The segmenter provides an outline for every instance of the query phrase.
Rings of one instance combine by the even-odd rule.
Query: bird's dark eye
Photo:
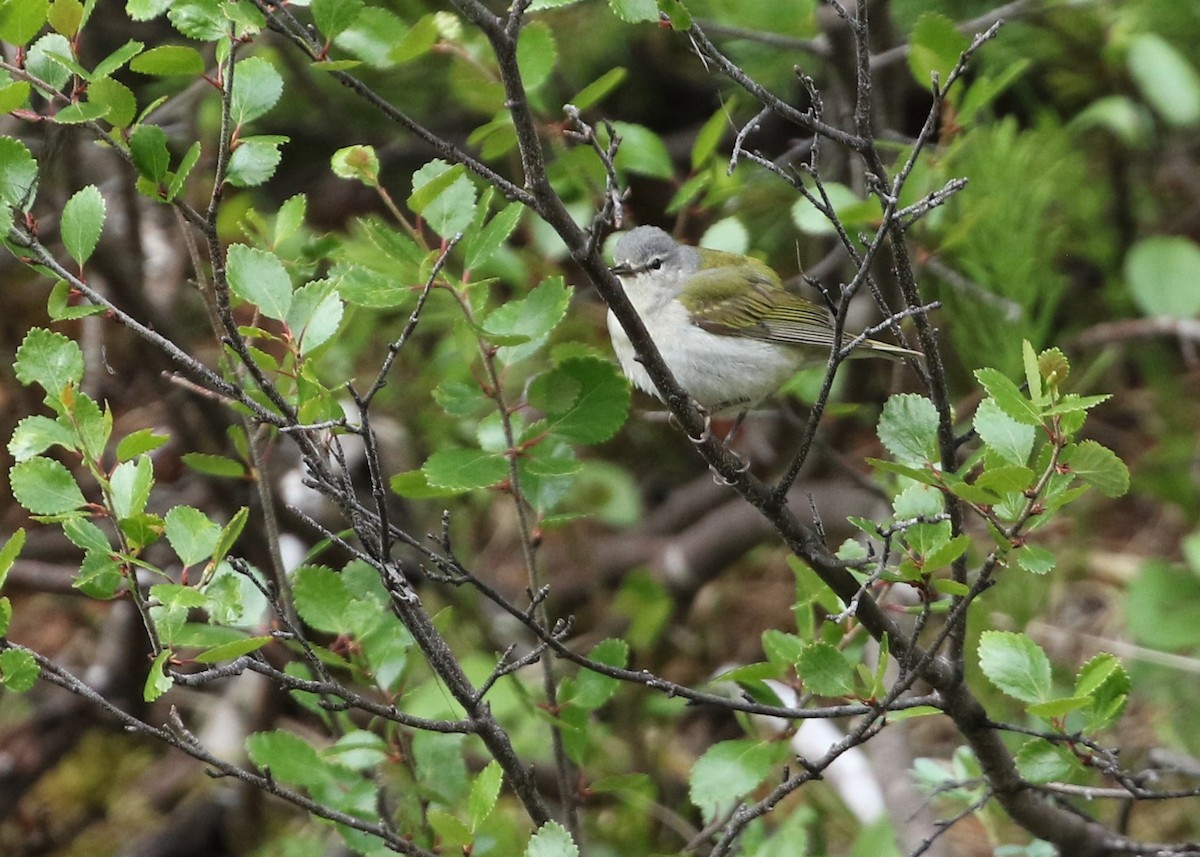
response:
[[[660,270],[663,264],[663,259],[657,257],[650,260],[647,265],[647,268],[651,270]]]

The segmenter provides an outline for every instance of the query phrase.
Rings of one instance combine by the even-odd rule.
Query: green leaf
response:
[[[129,143],[131,156],[135,167],[141,176],[156,184],[160,184],[166,180],[170,164],[170,155],[168,150],[166,133],[160,127],[153,125],[139,125],[130,136]]]
[[[363,0],[313,0],[311,7],[313,18],[321,34],[326,40],[331,41],[348,28],[353,25],[362,12],[365,5]]]
[[[225,558],[241,534],[248,520],[250,510],[246,507],[241,507],[239,510],[223,528],[213,551],[213,556],[210,564],[214,566]]]
[[[11,536],[6,539],[0,550],[0,590],[2,590],[8,574],[26,541],[26,531],[22,528],[18,528]],[[0,637],[4,636],[3,632],[0,632]]]
[[[353,601],[353,596],[340,576],[331,569],[321,566],[308,565],[298,568],[294,575],[293,588],[297,612],[306,623],[315,630],[332,634],[344,633],[348,630],[350,609]]]
[[[768,629],[762,633],[762,645],[764,653],[770,663],[791,668],[800,660],[806,645],[805,641],[795,634],[788,633],[774,629]]]
[[[484,322],[485,337],[494,338],[516,335],[526,338],[519,344],[502,346],[496,355],[505,363],[510,365],[535,354],[544,344],[550,333],[559,323],[565,315],[571,298],[571,289],[565,285],[561,276],[554,276],[544,280],[523,298],[509,301],[489,314]]]
[[[987,469],[978,477],[975,483],[978,487],[1000,494],[1024,491],[1032,485],[1036,475],[1030,468],[1020,465],[1005,465]]]
[[[130,70],[150,76],[202,76],[206,69],[205,62],[200,52],[190,46],[174,45],[163,45],[151,49],[134,58],[130,65]]]
[[[234,69],[234,77],[230,108],[232,121],[239,127],[260,117],[270,110],[278,101],[283,91],[283,80],[270,61],[260,56],[254,56],[237,63]]]
[[[272,239],[272,246],[277,246],[293,236],[303,226],[307,209],[307,198],[303,193],[298,193],[289,198],[280,206],[276,215]]]
[[[0,137],[0,202],[23,211],[31,205],[36,189],[38,177],[38,167],[27,147],[22,143],[9,137]]]
[[[258,650],[272,642],[274,638],[270,636],[256,636],[230,642],[210,648],[198,654],[193,658],[194,662],[205,664],[234,659]]]
[[[957,63],[962,53],[970,44],[970,40],[958,31],[953,22],[944,15],[936,13],[926,13],[921,15],[910,36],[908,59],[909,67],[918,83],[927,89],[932,88],[932,74],[937,74],[940,86],[944,88],[948,76]]]
[[[148,457],[143,456],[131,461],[122,462],[114,469],[109,479],[113,508],[117,518],[121,519],[137,515],[144,511],[153,483],[153,466]]]
[[[51,27],[57,32],[65,36],[72,38],[76,36],[83,18],[83,5],[77,0],[54,0],[49,11],[47,20]]]
[[[574,704],[589,710],[597,709],[609,701],[618,689],[620,683],[617,679],[582,668],[575,681],[575,695],[569,700]],[[627,665],[629,654],[629,645],[624,640],[609,638],[596,645],[588,654],[591,659],[605,665],[622,668]]]
[[[644,126],[623,122],[613,122],[614,129],[622,140],[614,163],[619,171],[667,180],[674,177],[674,166],[669,152],[665,144],[659,136]],[[654,0],[646,0],[652,7]]]
[[[1119,497],[1126,493],[1129,487],[1129,470],[1115,453],[1093,440],[1087,440],[1065,448],[1061,460],[1073,474],[1108,497]]]
[[[74,408],[73,419],[75,431],[79,439],[79,445],[86,458],[96,462],[102,457],[111,433],[113,419],[111,410],[103,411],[97,403],[84,393],[80,392],[76,394],[73,404]]]
[[[1036,428],[1032,425],[1020,422],[1007,415],[997,403],[995,399],[987,398],[980,402],[973,420],[974,428],[987,448],[1005,462],[1022,467],[1028,461],[1036,436]]]
[[[125,579],[120,562],[112,557],[107,547],[104,551],[88,551],[85,555],[79,574],[72,585],[89,597],[102,600],[113,598],[121,588]]]
[[[343,179],[358,181],[368,187],[377,187],[379,183],[380,163],[374,147],[366,145],[355,145],[337,150],[331,157],[331,167],[334,174]]]
[[[0,40],[19,46],[27,45],[40,31],[47,22],[50,9],[49,0],[7,0],[0,8]]]
[[[264,316],[281,321],[286,320],[293,296],[291,281],[280,259],[271,252],[250,247],[243,244],[232,244],[227,251],[227,275],[230,288],[235,294],[257,306]]]
[[[179,194],[183,188],[187,178],[199,159],[202,151],[200,142],[198,141],[192,144],[182,158],[178,167],[168,185],[166,200],[174,200]]]
[[[142,454],[153,451],[171,440],[169,436],[155,433],[153,429],[141,429],[129,434],[118,443],[116,454],[119,462],[128,461]]]
[[[940,545],[927,554],[921,567],[923,572],[929,573],[948,566],[965,553],[970,544],[970,537],[965,535],[959,535]]]
[[[10,485],[14,498],[26,509],[34,515],[55,515],[67,513],[83,506],[86,501],[73,477],[66,467],[58,461],[41,457],[35,457],[14,465],[10,471]]]
[[[449,239],[465,229],[472,221],[476,203],[476,190],[461,164],[452,166],[441,160],[433,160],[413,174],[413,192],[408,199],[409,207],[421,215],[429,226],[444,239]]]
[[[1050,720],[1064,717],[1072,712],[1088,706],[1092,701],[1086,696],[1076,696],[1074,697],[1059,697],[1044,702],[1032,704],[1026,707],[1026,712],[1032,716]]]
[[[246,741],[247,754],[252,762],[260,768],[269,771],[273,777],[283,782],[310,787],[320,786],[330,780],[329,765],[312,746],[299,736],[282,730],[252,734]]]
[[[54,116],[54,122],[61,124],[79,124],[92,121],[101,118],[106,114],[108,107],[103,103],[87,101],[73,103],[59,110]]]
[[[855,689],[854,669],[845,656],[836,647],[824,642],[815,642],[805,647],[796,665],[797,673],[803,681],[807,691],[823,696],[836,697],[851,696]]]
[[[185,453],[181,457],[184,464],[199,473],[212,476],[240,478],[245,476],[245,467],[239,462],[223,456],[201,453]]]
[[[476,777],[472,783],[467,806],[470,819],[470,828],[472,833],[478,830],[491,813],[496,804],[503,779],[503,771],[497,760],[492,760]]]
[[[1018,700],[1030,703],[1042,702],[1050,698],[1051,688],[1051,670],[1049,660],[1042,649],[1026,635],[1011,632],[995,631],[984,631],[979,642],[979,657],[981,669],[989,680],[1000,690]]]
[[[581,111],[585,111],[606,97],[623,83],[628,75],[627,69],[623,67],[614,67],[586,86],[575,95],[569,102]]]
[[[170,649],[164,649],[155,657],[144,685],[143,694],[144,702],[154,702],[169,690],[173,684],[172,678],[166,674],[165,669],[168,660],[173,654]]]
[[[273,176],[282,156],[279,147],[289,140],[284,136],[272,135],[240,138],[232,150],[228,166],[227,179],[230,184],[237,187],[253,187],[263,184]]]
[[[448,488],[430,485],[424,470],[413,470],[395,474],[389,481],[389,489],[399,496],[411,499],[424,499],[453,496],[467,489]]]
[[[552,75],[557,58],[557,51],[552,31],[548,25],[539,21],[528,24],[521,30],[517,47],[517,62],[526,91],[533,92],[540,88]]]
[[[15,462],[25,461],[43,452],[51,446],[58,445],[67,450],[75,450],[79,442],[74,432],[67,425],[45,416],[35,415],[21,420],[14,430],[8,445],[8,450]]]
[[[1016,422],[1029,426],[1041,426],[1042,420],[1040,412],[1020,390],[1017,385],[1001,372],[993,368],[984,368],[975,371],[975,377],[985,388],[1002,412]]]
[[[343,318],[344,306],[331,281],[319,281],[307,284],[296,290],[287,318],[287,325],[302,352],[307,354],[314,350],[334,336]]]
[[[61,236],[68,253],[81,266],[90,258],[98,243],[105,220],[105,202],[99,190],[93,185],[88,185],[72,195],[63,208],[61,220]]]
[[[137,100],[130,89],[112,78],[101,78],[90,83],[88,87],[88,100],[104,108],[104,117],[113,127],[123,129],[131,124],[137,112]]]
[[[933,403],[926,397],[914,394],[900,394],[890,397],[884,406],[878,425],[878,432],[881,442],[898,461],[907,464],[925,464],[939,461],[937,437],[938,415]]]
[[[1143,33],[1133,38],[1130,44],[1127,59],[1130,73],[1145,98],[1158,113],[1171,124],[1180,127],[1190,127],[1200,124],[1200,74],[1187,58],[1168,41],[1155,33]]]
[[[133,21],[139,22],[153,19],[161,15],[171,7],[171,0],[126,0],[126,12]]]
[[[0,113],[7,113],[26,106],[31,89],[30,84],[24,81],[16,81],[0,88]]]
[[[616,16],[622,20],[630,23],[639,22],[658,22],[659,18],[658,8],[655,0],[609,0],[610,7]]]
[[[1130,582],[1128,595],[1124,604],[1129,629],[1136,642],[1143,646],[1170,651],[1184,651],[1200,646],[1200,578],[1181,567],[1158,560],[1150,560]]]
[[[1113,676],[1124,671],[1121,661],[1113,654],[1102,652],[1094,656],[1080,668],[1076,676],[1075,691],[1075,696],[1089,696],[1093,694]]]
[[[534,379],[529,388],[529,403],[546,412],[546,431],[568,441],[586,444],[599,443],[611,437],[626,421],[630,399],[629,388],[613,364],[594,356],[565,359],[553,370]]]
[[[391,51],[401,43],[409,29],[396,15],[387,9],[376,7],[366,7],[351,26],[334,39],[337,46],[353,54],[366,63],[377,68],[388,68],[396,62],[390,58]]]
[[[1052,743],[1042,738],[1035,738],[1026,742],[1017,752],[1015,760],[1021,776],[1031,783],[1041,784],[1056,781],[1069,781],[1083,771],[1082,766],[1077,757],[1064,747]]]
[[[439,37],[439,29],[437,13],[423,15],[394,45],[388,53],[388,59],[392,62],[398,64],[408,62],[425,54],[436,44]]]
[[[878,210],[870,201],[859,198],[850,188],[835,182],[826,182],[823,186],[834,213],[842,223],[844,227],[851,228],[864,225],[877,218]],[[791,210],[792,221],[802,233],[819,236],[833,236],[837,234],[836,226],[823,211],[819,209],[805,196],[801,196],[794,203]]]
[[[222,528],[200,510],[187,506],[174,506],[165,515],[165,536],[184,567],[190,566],[207,559],[212,555]]]
[[[706,165],[713,157],[721,141],[731,129],[731,117],[736,106],[736,99],[731,98],[718,109],[701,127],[697,133],[691,149],[691,169],[695,171]]]
[[[524,210],[522,204],[513,202],[501,209],[478,234],[471,237],[466,243],[464,270],[472,270],[490,259],[509,237],[516,227]]]
[[[920,469],[891,461],[871,458],[867,458],[866,462],[877,470],[890,473],[914,480],[920,483],[930,485],[939,485],[940,481],[933,471],[928,469]]]
[[[692,803],[701,809],[704,819],[711,821],[765,781],[775,770],[777,748],[770,743],[751,740],[730,740],[713,745],[696,761],[689,778],[689,793]]]
[[[437,451],[427,460],[422,469],[430,486],[463,491],[494,486],[504,480],[508,474],[508,463],[503,455],[476,449],[448,449]]]
[[[1020,567],[1033,574],[1046,574],[1054,568],[1056,563],[1056,558],[1052,552],[1044,548],[1027,544],[1013,552],[1013,557]]]
[[[4,686],[8,689],[18,693],[22,693],[32,688],[40,674],[40,670],[33,656],[29,652],[18,649],[7,649],[0,653],[0,672],[2,676]]]
[[[1192,240],[1177,236],[1155,236],[1138,241],[1130,250],[1125,259],[1124,275],[1135,303],[1145,315],[1189,319],[1195,318],[1200,312],[1200,248]]]
[[[524,853],[524,857],[579,857],[579,850],[568,831],[562,825],[555,821],[548,821],[531,838]]]
[[[135,40],[129,40],[121,47],[114,51],[96,65],[92,72],[92,80],[88,87],[89,99],[93,94],[92,87],[118,70],[143,50],[144,44]]]

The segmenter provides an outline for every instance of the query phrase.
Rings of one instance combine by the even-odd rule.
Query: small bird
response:
[[[775,272],[763,262],[747,256],[681,244],[660,228],[642,225],[623,234],[615,245],[613,273],[619,277],[626,293],[679,384],[710,413],[754,403],[768,396],[799,369],[825,363],[833,342],[833,325],[825,309],[786,290]],[[620,367],[635,386],[656,396],[660,396],[619,322],[610,309],[606,322]],[[915,351],[868,338],[850,356],[882,356],[893,360],[918,355]],[[842,340],[847,343],[856,335],[846,332]]]

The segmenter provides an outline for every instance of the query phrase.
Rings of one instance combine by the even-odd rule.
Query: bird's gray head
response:
[[[623,234],[615,245],[613,273],[622,276],[632,276],[665,268],[678,273],[689,273],[699,268],[698,255],[695,248],[678,243],[664,230],[651,226],[639,226]]]

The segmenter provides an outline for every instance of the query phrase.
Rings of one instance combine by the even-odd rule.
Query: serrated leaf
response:
[[[322,759],[318,751],[299,736],[282,730],[252,734],[246,741],[247,754],[252,762],[261,769],[270,770],[272,776],[280,781],[302,786],[314,787],[329,781],[329,763]]]
[[[61,236],[68,253],[81,266],[89,259],[97,246],[104,223],[106,210],[104,198],[94,185],[88,185],[72,195],[63,208],[61,222]]]
[[[867,458],[866,462],[877,470],[905,477],[927,485],[936,485],[940,484],[936,475],[930,470],[925,470],[886,460]]]
[[[1044,548],[1032,545],[1025,545],[1013,552],[1013,558],[1022,569],[1034,574],[1046,574],[1054,568],[1056,563],[1056,558],[1052,552]]]
[[[353,597],[340,575],[325,566],[300,566],[294,574],[293,587],[297,611],[306,624],[318,631],[333,634],[345,633],[348,628],[348,617]]]
[[[949,565],[965,553],[970,544],[970,537],[963,535],[959,535],[940,545],[926,555],[922,568],[923,572],[930,573]]]
[[[1061,697],[1038,703],[1032,704],[1026,707],[1026,712],[1034,717],[1050,720],[1062,718],[1071,713],[1085,707],[1091,703],[1091,699],[1086,696],[1075,696],[1071,697]]]
[[[568,831],[560,823],[553,821],[549,821],[542,825],[539,829],[531,838],[524,852],[524,857],[579,857],[579,850]]]
[[[31,91],[30,84],[24,81],[16,81],[0,88],[0,113],[7,113],[25,106],[28,102],[29,95]]]
[[[630,396],[629,388],[612,363],[599,358],[581,357],[563,360],[555,369],[534,379],[529,388],[529,400],[536,407],[546,407],[546,431],[568,441],[587,444],[598,443],[608,439],[624,424],[628,411]],[[570,398],[550,395],[553,389],[565,383],[578,388]]]
[[[213,567],[222,561],[234,545],[244,529],[249,517],[249,507],[241,507],[222,529],[213,552],[213,557],[208,566]]]
[[[498,798],[503,779],[503,771],[497,760],[492,760],[476,777],[472,783],[467,805],[470,821],[470,829],[473,834],[492,812]]]
[[[890,397],[884,406],[878,425],[878,432],[881,442],[899,462],[909,464],[925,464],[939,461],[937,436],[938,416],[936,408],[928,398],[915,394],[900,394]]]
[[[363,0],[313,0],[311,7],[313,18],[320,32],[325,39],[331,41],[348,28],[353,25],[362,12],[365,5]]]
[[[288,141],[287,137],[274,135],[241,138],[232,150],[228,164],[227,181],[232,185],[238,187],[253,187],[263,184],[273,176],[282,158],[279,147]]]
[[[989,468],[977,477],[975,484],[980,487],[999,494],[1021,492],[1032,485],[1036,475],[1030,468],[1020,465],[1006,465],[998,467]]]
[[[153,483],[153,466],[148,457],[143,456],[133,460],[120,463],[112,472],[109,478],[109,485],[114,513],[119,520],[140,514],[144,511]]]
[[[576,679],[574,696],[569,701],[585,709],[591,710],[601,707],[615,694],[620,684],[617,679],[582,668]],[[589,653],[589,658],[599,663],[610,666],[623,668],[627,665],[629,654],[629,645],[624,640],[611,638],[596,645]]]
[[[545,279],[522,299],[509,301],[489,314],[483,324],[487,336],[494,341],[499,337],[515,335],[525,337],[525,342],[501,347],[496,355],[506,364],[511,364],[531,356],[544,344],[548,336],[565,315],[571,298],[571,289],[564,284],[562,277],[556,276]]]
[[[50,9],[49,0],[8,0],[0,9],[0,39],[18,46],[23,46],[33,39],[47,22]]]
[[[657,22],[659,18],[658,7],[655,0],[609,0],[609,6],[617,17],[626,22],[632,23],[637,22]]]
[[[283,91],[283,80],[270,61],[259,55],[238,62],[234,69],[234,78],[231,96],[230,113],[233,122],[239,127],[260,117],[270,110],[278,101]]]
[[[32,688],[40,674],[40,670],[34,658],[29,652],[18,649],[7,649],[0,653],[0,673],[2,677],[4,687],[18,693],[22,693]]]
[[[1034,405],[1007,376],[993,368],[985,368],[974,371],[975,377],[985,388],[1002,412],[1018,423],[1029,426],[1039,426],[1042,422],[1040,411]]]
[[[227,457],[202,453],[186,453],[180,457],[184,464],[199,473],[212,476],[239,478],[245,476],[245,468],[243,464]]]
[[[83,506],[86,501],[74,478],[64,465],[55,460],[39,457],[34,457],[14,465],[10,470],[9,479],[13,497],[26,509],[34,515],[55,515],[67,513]]]
[[[553,72],[557,57],[557,50],[552,31],[548,25],[542,22],[533,22],[522,28],[518,41],[516,54],[523,84],[528,92],[534,92],[543,85]]]
[[[429,484],[434,487],[462,491],[491,487],[503,481],[508,475],[508,462],[502,454],[488,452],[478,449],[448,449],[436,452],[428,459],[422,469]]]
[[[1067,749],[1040,738],[1034,738],[1027,742],[1017,751],[1015,759],[1019,771],[1022,777],[1032,783],[1045,783],[1070,779],[1083,769],[1078,759]]]
[[[234,659],[258,650],[273,641],[273,636],[256,636],[230,642],[210,648],[198,654],[193,658],[194,662],[205,664]]]
[[[379,182],[380,163],[374,147],[366,145],[355,145],[338,149],[331,157],[331,169],[338,178],[358,181],[368,187],[377,187]]]
[[[1075,696],[1089,696],[1098,689],[1113,676],[1124,672],[1124,668],[1119,659],[1113,654],[1102,652],[1094,656],[1080,668],[1076,676],[1075,689]]]
[[[82,351],[74,341],[63,335],[40,328],[33,328],[26,335],[17,351],[14,367],[16,376],[22,384],[38,383],[52,398],[57,399],[67,386],[76,386],[82,381],[84,366]]]
[[[199,76],[205,73],[205,62],[199,51],[189,46],[177,45],[165,45],[152,48],[134,58],[130,65],[130,70],[150,76]]]
[[[222,528],[201,511],[190,506],[174,506],[165,516],[166,538],[184,566],[186,567],[207,559],[212,555]]]
[[[1048,699],[1051,691],[1051,671],[1049,659],[1038,645],[1026,635],[1012,632],[994,631],[984,631],[979,642],[979,658],[981,669],[990,681],[1003,692],[1014,698],[1027,703],[1038,703]]]
[[[240,244],[232,244],[227,251],[227,275],[230,288],[235,294],[257,306],[265,316],[281,321],[285,320],[293,297],[291,281],[280,259],[272,253]]]
[[[153,125],[139,125],[132,133],[129,140],[130,152],[134,165],[141,176],[157,184],[162,183],[166,179],[170,164],[166,133],[160,127]]]
[[[118,462],[128,461],[140,455],[155,450],[170,441],[169,435],[157,434],[153,429],[142,429],[131,433],[121,440],[118,444],[116,452]]]
[[[974,417],[973,426],[986,446],[1001,459],[1012,465],[1024,465],[1029,459],[1036,436],[1036,428],[1032,425],[1022,423],[1007,415],[993,398],[988,398],[980,402]]]
[[[464,270],[472,270],[492,257],[513,232],[525,208],[519,203],[513,202],[497,212],[478,234],[468,241],[465,253]]]
[[[434,160],[424,166],[413,175],[413,191],[408,200],[409,207],[419,213],[433,230],[444,239],[450,239],[471,224],[476,204],[476,190],[461,164],[451,166],[440,160]]]
[[[1062,461],[1073,474],[1108,497],[1119,497],[1127,492],[1129,485],[1129,470],[1115,453],[1093,440],[1086,440],[1068,447],[1063,452]]]
[[[836,647],[824,642],[816,642],[806,646],[796,664],[797,673],[803,681],[807,691],[823,696],[836,697],[851,696],[855,689],[855,678],[854,669],[844,655]]]
[[[77,448],[78,440],[74,432],[67,426],[51,418],[39,415],[23,418],[16,427],[7,447],[15,462],[21,462],[40,454],[53,445],[58,445],[70,451]]]
[[[698,807],[706,820],[714,819],[765,781],[774,772],[776,752],[771,743],[749,740],[731,740],[712,745],[696,762],[689,777],[689,793],[692,803]]]
[[[26,531],[22,528],[18,528],[13,534],[6,539],[0,550],[0,590],[2,590],[8,574],[20,553],[26,541]],[[5,635],[1,632],[0,637]]]
[[[395,474],[389,481],[389,489],[399,496],[411,499],[424,499],[453,496],[466,489],[447,488],[431,485],[428,480],[423,470],[414,470]]]

